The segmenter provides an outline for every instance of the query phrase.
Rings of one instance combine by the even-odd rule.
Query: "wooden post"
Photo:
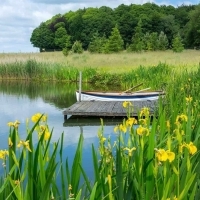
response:
[[[79,75],[79,102],[81,102],[81,94],[82,80],[82,72],[80,70]]]

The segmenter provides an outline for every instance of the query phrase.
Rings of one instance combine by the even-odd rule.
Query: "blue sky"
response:
[[[142,4],[148,2],[153,2],[159,5],[161,4],[170,5],[176,6],[184,4],[188,5],[189,4],[199,4],[200,0],[177,0],[179,1],[171,0],[155,0],[157,1],[149,0],[100,0],[96,1],[92,0],[16,0],[1,0],[0,3],[0,53],[13,52],[38,52],[38,49],[33,47],[30,41],[31,34],[34,29],[39,26],[40,23],[49,19],[53,16],[59,13],[63,14],[71,10],[76,10],[80,8],[107,6],[113,8],[114,8],[121,4],[127,4],[125,5],[136,4]]]

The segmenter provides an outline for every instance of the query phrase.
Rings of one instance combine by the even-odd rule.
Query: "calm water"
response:
[[[26,122],[27,118],[31,118],[32,115],[38,112],[42,113],[46,113],[48,116],[48,123],[50,128],[54,128],[52,139],[52,142],[57,141],[60,137],[63,131],[64,133],[64,156],[69,158],[67,159],[72,162],[73,157],[79,137],[81,129],[83,130],[84,140],[83,162],[83,166],[86,171],[88,175],[92,177],[91,152],[91,145],[93,144],[98,148],[98,142],[97,133],[100,126],[100,120],[96,119],[95,125],[90,123],[92,123],[92,119],[77,120],[73,121],[73,126],[69,126],[70,120],[64,122],[64,117],[62,113],[63,110],[71,105],[76,102],[75,95],[75,91],[77,87],[74,83],[74,85],[50,83],[40,83],[18,82],[0,82],[0,149],[7,149],[9,128],[7,125],[8,122],[13,122],[16,120],[20,121],[19,131],[21,140],[26,138]],[[114,125],[104,126],[104,133],[108,136],[115,137],[113,130]],[[37,135],[35,135],[35,139],[37,142]],[[0,166],[0,172],[2,170]]]

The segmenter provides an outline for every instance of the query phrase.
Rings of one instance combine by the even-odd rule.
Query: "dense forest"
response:
[[[193,48],[198,49],[200,46],[200,5],[182,5],[177,7],[162,5],[157,5],[153,3],[145,3],[147,4],[139,5],[135,4],[127,5],[122,4],[114,9],[104,6],[97,8],[86,8],[75,11],[70,11],[62,15],[58,14],[45,22],[42,22],[38,27],[33,30],[30,40],[34,47],[38,47],[40,51],[63,50],[67,51],[72,50],[75,52],[80,52],[83,50],[88,50],[91,52],[106,53],[113,52],[117,52],[125,49],[131,51],[174,49],[180,51],[184,48]]]

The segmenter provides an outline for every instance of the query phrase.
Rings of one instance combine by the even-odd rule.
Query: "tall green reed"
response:
[[[159,116],[150,121],[150,117],[148,108],[143,108],[139,114],[137,119],[130,117],[114,128],[117,135],[117,141],[111,142],[109,138],[104,138],[103,129],[98,133],[99,141],[99,150],[96,152],[93,147],[93,162],[95,174],[95,183],[97,184],[96,199],[153,199],[194,199],[198,195],[197,185],[199,177],[199,173],[197,169],[199,165],[197,147],[199,139],[199,127],[198,132],[194,132],[194,127],[198,126],[195,117],[197,113],[191,112],[194,105],[191,97],[186,97],[184,101],[184,109],[182,115],[177,111],[175,121],[171,118],[167,119],[165,108],[161,107],[159,112]],[[127,103],[123,105],[131,107],[131,104]],[[100,157],[100,164],[98,160],[98,153]],[[136,121],[138,126],[134,127]],[[130,109],[126,110],[129,114]]]
[[[0,152],[5,164],[5,174],[1,180],[0,197],[4,199],[47,199],[51,198],[62,199],[135,199],[187,199],[199,198],[199,192],[198,188],[200,175],[199,170],[199,138],[200,134],[199,113],[199,103],[194,95],[197,94],[196,89],[196,84],[193,79],[188,77],[186,72],[177,82],[169,83],[170,86],[166,98],[160,100],[157,116],[151,116],[148,108],[142,108],[136,119],[131,116],[135,106],[128,102],[124,102],[123,105],[127,110],[127,118],[123,120],[121,124],[117,125],[114,130],[116,133],[116,141],[112,141],[104,136],[104,130],[103,121],[98,133],[99,143],[99,148],[95,149],[93,145],[91,151],[93,156],[94,178],[91,182],[81,165],[82,158],[83,136],[81,133],[75,156],[71,166],[68,161],[63,159],[63,134],[60,141],[51,146],[51,138],[52,132],[49,131],[44,115],[38,114],[32,118],[35,123],[31,129],[27,128],[28,133],[25,141],[19,138],[18,128],[19,122],[10,123],[9,156],[7,159],[7,152]],[[37,132],[39,138],[37,143],[33,144],[33,132]],[[60,177],[61,183],[61,188],[58,188],[56,180]],[[85,181],[81,184],[82,176]],[[170,89],[174,84],[174,90]]]

